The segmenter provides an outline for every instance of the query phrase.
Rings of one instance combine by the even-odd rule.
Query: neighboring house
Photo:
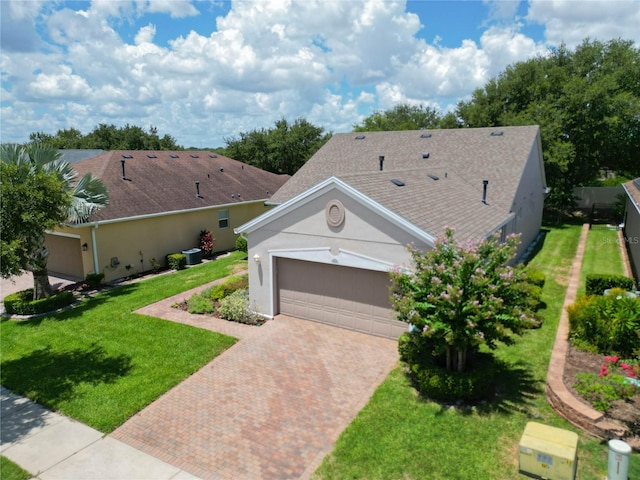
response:
[[[271,317],[280,313],[396,339],[408,327],[395,319],[389,303],[389,271],[397,266],[411,268],[407,245],[412,244],[421,249],[432,248],[436,236],[442,235],[446,226],[454,228],[457,240],[480,239],[498,232],[501,237],[514,233],[521,234],[522,243],[518,251],[520,255],[539,233],[546,187],[539,128],[535,126],[495,128],[336,134],[269,200],[276,208],[235,229],[248,238],[251,305],[264,316]]]
[[[106,184],[109,194],[109,205],[91,216],[87,223],[65,226],[46,236],[46,244],[50,252],[48,268],[52,272],[80,279],[93,272],[104,273],[107,281],[153,269],[152,259],[166,266],[166,255],[183,251],[199,246],[199,234],[201,230],[210,230],[215,238],[214,250],[218,252],[235,248],[236,235],[232,229],[271,209],[264,203],[290,176],[273,174],[208,151],[110,151],[91,158],[74,162],[73,167],[81,175],[90,172]]]
[[[633,271],[634,276],[640,288],[640,178],[636,178],[638,179],[622,184],[627,196],[623,231]]]

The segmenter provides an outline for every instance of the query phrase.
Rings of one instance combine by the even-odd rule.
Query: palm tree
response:
[[[66,223],[81,223],[87,220],[91,214],[108,204],[108,195],[106,187],[102,181],[94,177],[89,172],[76,182],[78,174],[68,162],[60,160],[61,154],[51,147],[38,144],[30,144],[26,146],[14,145],[3,145],[0,149],[0,161],[5,164],[16,166],[29,176],[45,175],[58,181],[63,191],[63,201],[57,206],[64,209],[57,217],[57,226]],[[24,269],[33,273],[34,283],[34,299],[46,298],[52,294],[52,289],[48,277],[47,262],[49,253],[45,246],[45,232],[49,226],[42,226],[36,230],[32,230],[29,235],[21,239],[25,256]]]

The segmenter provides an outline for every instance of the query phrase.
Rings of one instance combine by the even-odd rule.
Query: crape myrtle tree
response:
[[[77,174],[68,162],[60,160],[60,153],[52,147],[39,144],[31,144],[27,146],[13,145],[3,145],[0,149],[0,159],[2,190],[2,207],[1,272],[3,279],[30,270],[34,278],[34,299],[46,298],[52,294],[52,288],[49,282],[47,266],[48,254],[44,241],[46,232],[64,223],[82,223],[94,212],[108,203],[108,196],[105,184],[88,173],[76,182]]]
[[[518,236],[510,236],[501,244],[497,235],[479,242],[456,243],[452,229],[447,228],[443,237],[437,239],[434,248],[425,253],[409,247],[415,269],[409,273],[398,270],[392,272],[392,288],[391,301],[399,320],[409,323],[413,326],[412,335],[422,354],[442,358],[447,370],[462,372],[470,368],[473,355],[483,344],[494,350],[498,342],[509,344],[514,341],[513,336],[536,324],[527,275],[523,268],[508,266],[509,261],[514,257],[519,240]]]

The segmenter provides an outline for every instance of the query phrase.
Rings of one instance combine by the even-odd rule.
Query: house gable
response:
[[[385,243],[406,240],[402,245],[406,245],[411,242],[418,242],[433,247],[434,237],[336,177],[331,177],[248,223],[236,229],[236,233],[252,234],[261,230],[278,233],[289,233],[341,238],[349,238],[355,241],[368,241],[368,239],[386,237]],[[339,200],[358,221],[354,222],[345,220],[345,225],[330,227],[325,219],[327,204],[333,200]],[[389,225],[381,230],[378,225]]]

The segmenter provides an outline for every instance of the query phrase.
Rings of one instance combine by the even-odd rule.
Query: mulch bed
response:
[[[618,400],[612,403],[612,408],[605,413],[605,419],[626,426],[630,434],[622,440],[624,440],[636,449],[640,447],[640,391],[629,400]],[[575,378],[575,374],[581,372],[598,374],[604,362],[604,356],[590,353],[576,349],[570,344],[567,354],[564,373],[564,383],[571,393],[578,399],[588,404],[574,388]]]

